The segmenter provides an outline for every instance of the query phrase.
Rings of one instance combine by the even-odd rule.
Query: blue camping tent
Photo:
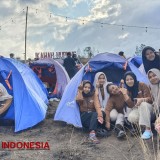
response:
[[[35,74],[27,65],[23,64],[20,62],[13,59],[5,58],[0,57],[0,83],[2,83],[6,88],[9,94],[13,95],[13,101],[11,105],[5,115],[0,117],[0,119],[11,119],[15,121],[15,132],[26,129],[35,125],[44,119],[46,114],[48,100],[47,97],[47,92],[43,85],[43,84]],[[9,83],[6,83],[7,79]]]
[[[134,64],[138,69],[142,63],[142,56],[134,56],[130,58],[127,60]]]
[[[77,74],[73,77],[67,86],[60,102],[55,115],[54,120],[63,121],[78,127],[82,127],[81,121],[80,119],[79,108],[75,100],[75,99],[77,92],[78,87],[82,80],[90,80],[93,84],[95,74],[100,71],[104,72],[106,74],[108,81],[110,81],[116,83],[120,82],[121,78],[123,78],[124,73],[129,70],[133,71],[136,75],[138,80],[142,82],[144,82],[148,84],[148,81],[146,77],[141,74],[137,67],[136,67],[130,62],[123,58],[118,55],[110,53],[101,53],[92,58]]]

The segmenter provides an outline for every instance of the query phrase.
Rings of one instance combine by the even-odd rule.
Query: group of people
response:
[[[93,84],[87,80],[82,81],[78,89],[76,100],[79,105],[81,121],[83,126],[84,127],[89,129],[89,140],[95,143],[99,143],[99,140],[97,139],[97,135],[104,136],[108,136],[109,131],[113,125],[118,138],[122,138],[126,136],[125,127],[125,122],[131,133],[133,136],[135,133],[137,128],[136,125],[143,126],[144,130],[141,133],[141,139],[148,139],[152,137],[151,124],[152,121],[155,121],[155,128],[160,135],[160,118],[159,114],[160,106],[160,55],[151,47],[147,47],[143,49],[142,54],[143,63],[146,74],[150,82],[149,87],[147,84],[138,81],[136,75],[130,71],[126,72],[119,86],[111,82],[108,82],[106,75],[102,72],[96,73]],[[0,82],[0,117],[4,116],[11,104],[13,100],[13,96],[9,95],[5,87]],[[75,64],[76,57],[71,58],[71,52],[67,54],[68,57],[64,61],[64,65],[71,78],[75,75]],[[67,65],[72,65],[72,68],[67,69]]]
[[[150,139],[152,136],[151,123],[155,121],[155,128],[160,135],[160,119],[159,115],[160,103],[160,57],[155,51],[152,47],[147,47],[143,49],[142,56],[144,68],[147,76],[150,82],[149,85],[138,81],[136,75],[131,71],[126,72],[119,86],[111,82],[108,82],[106,75],[102,72],[96,73],[93,85],[87,80],[82,81],[82,82],[78,88],[76,99],[77,103],[79,104],[81,121],[83,126],[84,127],[89,129],[89,139],[94,143],[100,143],[97,137],[99,132],[103,135],[107,134],[113,125],[118,138],[122,138],[126,136],[125,123],[132,135],[138,134],[137,133],[138,126],[140,128],[139,132],[142,139]],[[144,130],[140,129],[144,127]],[[98,131],[101,130],[101,132]]]

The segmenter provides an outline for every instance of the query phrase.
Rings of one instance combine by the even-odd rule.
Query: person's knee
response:
[[[142,102],[140,106],[139,105],[139,110],[143,112],[149,111],[151,107],[151,105],[150,104],[146,102]]]
[[[113,122],[117,120],[117,117],[112,115],[113,116],[110,116],[111,121]]]
[[[145,108],[148,107],[148,103],[146,102],[142,102],[139,107],[141,108]]]
[[[113,122],[117,120],[117,118],[118,114],[116,110],[112,110],[110,114],[110,118],[112,122],[113,120]]]
[[[128,116],[128,121],[132,123],[137,123],[138,121],[138,116],[134,113],[131,112]]]

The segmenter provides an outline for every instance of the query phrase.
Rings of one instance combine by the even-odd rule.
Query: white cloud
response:
[[[50,1],[50,4],[55,5],[60,8],[63,8],[68,6],[68,2],[65,0],[59,0],[61,1],[57,0],[52,0],[54,1]]]
[[[119,35],[118,38],[119,39],[126,39],[128,37],[129,33],[124,33],[123,35]]]
[[[18,0],[18,3],[16,4],[23,6],[29,5],[30,7],[30,5],[39,7],[44,9],[48,7],[50,5],[54,5],[59,8],[67,7],[68,5],[68,4],[67,0],[59,0],[61,1],[57,0],[44,0],[46,1],[38,0]]]
[[[8,1],[4,0],[6,1],[2,0],[1,2],[1,6],[2,5],[7,8],[10,8],[11,7],[11,3],[12,2]]]
[[[0,31],[0,54],[8,56],[10,52],[14,52],[16,56],[20,55],[23,59],[24,47],[25,13],[15,16],[17,12],[22,11],[27,5],[29,6],[27,44],[27,57],[33,57],[35,52],[44,51],[58,51],[75,50],[80,47],[82,51],[87,46],[95,47],[97,49],[101,52],[105,52],[105,51],[118,53],[122,49],[128,56],[134,53],[136,46],[142,43],[155,47],[157,50],[159,47],[159,38],[160,30],[154,30],[148,29],[148,32],[145,32],[145,29],[124,27],[124,31],[122,31],[121,25],[147,26],[160,27],[160,20],[158,16],[160,12],[159,8],[160,4],[159,0],[150,1],[142,0],[140,4],[138,0],[130,1],[126,0],[122,1],[112,0],[113,1],[105,0],[74,0],[70,1],[64,0],[59,1],[57,0],[47,0],[43,1],[39,0],[2,0],[0,3],[0,24],[2,29]],[[83,6],[85,2],[88,7],[88,11],[89,15],[85,16],[79,16],[78,18],[86,20],[114,24],[118,24],[121,26],[105,25],[95,24],[91,22],[79,21],[68,19],[66,23],[66,19],[60,16],[54,16],[53,13],[50,19],[50,12],[54,11],[55,13],[64,15],[65,16],[70,15],[75,18],[76,13],[72,12],[75,6],[78,13],[84,13]],[[81,5],[80,9],[77,7]],[[10,19],[13,18],[14,22]],[[36,14],[36,8],[38,9]],[[54,9],[52,10],[53,5]]]
[[[28,43],[27,52],[27,59],[30,58],[34,59],[35,57],[35,51],[38,52],[47,51],[45,45],[44,47],[44,43],[42,40],[41,42],[35,43]]]
[[[95,19],[103,18],[108,17],[108,12],[107,14],[106,10],[109,4],[109,1],[107,0],[95,0],[93,3],[93,7],[91,9],[91,16],[89,16]]]
[[[86,0],[74,0],[72,1],[73,5],[72,6],[74,7],[78,5],[80,3]]]

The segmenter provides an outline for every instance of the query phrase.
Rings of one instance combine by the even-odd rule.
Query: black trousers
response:
[[[70,78],[71,79],[76,73],[74,69],[75,68],[71,69],[66,69],[67,72]]]
[[[105,128],[105,112],[102,111],[104,121],[103,124],[99,123],[97,117],[98,119],[98,115],[97,112],[81,112],[81,118],[82,126],[89,129],[89,131],[95,130],[95,131],[99,128]]]

